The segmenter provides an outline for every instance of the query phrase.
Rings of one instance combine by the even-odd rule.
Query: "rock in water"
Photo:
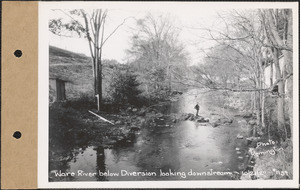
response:
[[[254,120],[249,120],[248,124],[251,125],[255,125],[256,123],[256,121]]]
[[[219,124],[220,123],[226,124],[230,124],[234,121],[232,119],[222,118],[220,119],[218,119]]]
[[[239,134],[237,136],[238,139],[243,139],[243,136]]]
[[[246,114],[242,117],[245,118],[251,118],[252,116],[252,114],[250,113],[248,114]]]
[[[116,124],[122,124],[122,122],[123,121],[119,120],[114,123]]]
[[[214,128],[220,125],[219,123],[212,123],[212,127]]]

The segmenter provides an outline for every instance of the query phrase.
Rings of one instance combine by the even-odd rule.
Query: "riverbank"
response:
[[[188,176],[188,180],[228,180],[232,179],[236,180],[273,179],[288,179],[292,177],[291,144],[280,144],[274,143],[265,137],[252,137],[253,117],[246,112],[241,112],[232,108],[220,107],[210,95],[186,93],[171,100],[147,107],[138,108],[131,106],[122,109],[116,113],[112,106],[102,107],[107,112],[96,112],[93,103],[85,102],[63,102],[51,104],[50,109],[50,146],[49,155],[50,165],[49,169],[51,181],[57,181],[87,180],[85,178],[56,178],[52,175],[58,171],[64,172],[82,170],[93,172],[99,168],[104,171],[109,169],[117,173],[120,169],[132,168],[132,172],[149,171],[158,173],[171,171],[186,172],[191,170],[204,173],[210,169],[227,175],[202,176]],[[91,180],[107,180],[111,181],[126,180],[163,180],[159,177],[135,178],[131,177],[125,178],[111,177],[87,179]],[[195,116],[194,103],[199,101],[200,107],[199,116]],[[113,123],[109,123],[88,112],[88,109]],[[167,180],[180,180],[181,178],[163,176]],[[281,166],[277,163],[288,163]],[[274,164],[278,166],[274,169]]]
[[[192,95],[184,95],[172,101],[164,102],[145,108],[129,107],[118,113],[106,112],[101,112],[97,113],[92,104],[85,102],[61,102],[50,106],[50,172],[58,171],[62,168],[67,171],[70,170],[70,163],[74,163],[78,159],[78,155],[86,155],[85,151],[92,152],[95,150],[103,153],[97,153],[97,160],[103,160],[103,164],[110,161],[105,161],[108,153],[104,153],[103,150],[112,150],[125,151],[124,154],[135,160],[135,167],[140,168],[137,170],[148,170],[148,171],[160,169],[165,172],[169,169],[173,169],[179,171],[187,171],[191,169],[205,171],[211,168],[217,171],[222,171],[231,172],[231,175],[223,176],[216,176],[212,179],[239,179],[241,173],[248,166],[248,162],[246,133],[248,132],[247,123],[243,118],[235,118],[222,115],[223,111],[212,105],[201,96],[201,103],[200,116],[194,116],[193,103],[198,100]],[[114,125],[108,123],[89,113],[88,109],[96,113],[114,123]],[[211,177],[199,176],[190,179],[211,179]],[[175,162],[174,155],[176,158],[181,151],[184,157],[179,157]],[[106,180],[120,180],[115,177]],[[51,177],[50,180],[59,180]],[[132,154],[126,153],[133,151]],[[204,159],[201,158],[205,155]]]

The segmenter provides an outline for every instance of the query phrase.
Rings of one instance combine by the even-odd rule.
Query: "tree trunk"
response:
[[[98,82],[97,85],[99,86],[97,86],[99,97],[99,101],[101,104],[102,100],[102,64],[100,59],[98,63],[99,64],[98,69],[99,69],[98,74],[98,79],[97,77]]]
[[[286,81],[286,88],[287,92],[286,93],[286,97],[288,105],[288,112],[290,123],[290,129],[291,137],[290,137],[292,140],[293,135],[292,131],[293,127],[293,78],[291,75]],[[287,29],[286,33],[287,39],[286,44],[288,48],[293,49],[293,31],[292,16],[292,12],[291,10],[287,10]],[[285,50],[283,51],[284,59],[285,75],[292,74],[293,72],[293,53],[294,52]]]
[[[278,85],[278,89],[277,108],[277,128],[278,134],[282,141],[282,134],[284,134],[285,123],[284,114],[284,87],[282,79],[280,66],[279,63],[279,56],[278,49],[276,48],[274,48],[274,63],[276,74],[276,80],[279,80]]]
[[[264,91],[262,92],[261,105],[261,113],[262,117],[261,120],[262,124],[262,128],[265,132],[266,125],[265,124],[265,93]],[[263,90],[265,88],[264,81],[265,83],[265,73],[264,75],[265,68],[266,67],[262,66],[262,81],[261,86]]]
[[[273,63],[271,60],[270,65],[270,86],[273,86]]]

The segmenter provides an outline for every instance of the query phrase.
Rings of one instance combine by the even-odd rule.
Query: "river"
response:
[[[243,170],[244,170],[248,160],[246,154],[247,147],[245,138],[241,139],[236,138],[238,134],[242,134],[239,123],[242,118],[235,118],[231,124],[223,125],[214,128],[208,124],[201,124],[194,121],[180,121],[169,125],[172,127],[143,127],[135,141],[131,143],[123,144],[117,144],[111,148],[104,148],[100,146],[89,145],[83,148],[76,147],[72,151],[72,159],[64,160],[64,167],[58,168],[50,168],[50,177],[52,181],[121,181],[154,180],[227,180],[232,179]],[[219,108],[211,106],[211,102],[198,92],[194,90],[181,96],[179,101],[170,104],[167,110],[168,114],[172,113],[176,114],[181,113],[195,113],[194,106],[199,101],[200,109],[199,115],[210,119],[214,116],[214,112],[220,112]],[[75,176],[58,176],[59,172],[74,172]]]

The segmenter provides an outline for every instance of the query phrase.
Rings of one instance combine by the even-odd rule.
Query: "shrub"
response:
[[[137,76],[131,71],[127,69],[126,70],[116,69],[115,69],[113,73],[112,79],[110,85],[110,89],[109,94],[111,99],[113,103],[118,104],[123,104],[121,105],[127,104],[138,105],[139,103],[139,97],[138,97],[141,92],[138,88],[140,84],[138,82],[136,78]]]

